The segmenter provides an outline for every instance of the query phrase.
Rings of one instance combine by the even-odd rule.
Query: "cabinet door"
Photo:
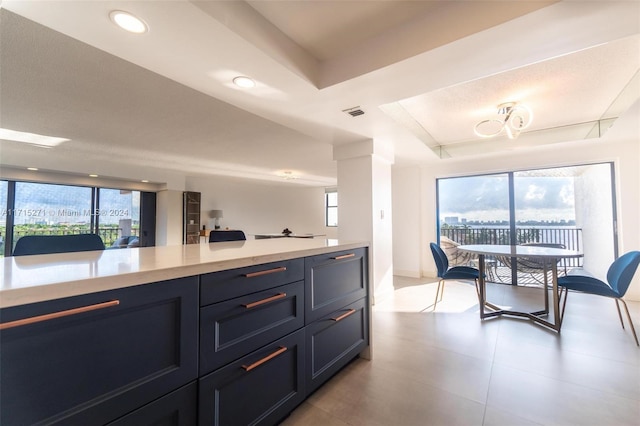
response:
[[[54,318],[2,330],[0,334],[0,421],[1,425],[56,424],[70,424],[83,425],[104,424],[162,396],[197,378],[198,296],[198,277],[179,279],[5,309],[0,312],[3,323],[55,313]]]
[[[208,373],[224,365],[304,326],[304,283],[300,281],[295,283],[210,305],[201,309],[200,322],[200,375]]]
[[[368,289],[368,272],[367,249],[361,248],[348,251],[337,252],[309,257],[305,258],[305,323],[308,324],[346,305],[366,296]]]
[[[248,425],[273,425],[282,419],[304,399],[304,330],[299,330],[236,361],[200,379],[199,388],[199,426]]]
[[[336,311],[320,319],[306,327],[306,347],[307,351],[306,366],[306,387],[307,393],[311,393],[351,360],[360,353],[363,348],[368,345],[369,340],[368,327],[368,310],[365,298]]]
[[[109,426],[194,426],[197,422],[197,381],[190,384],[167,395],[109,424]]]
[[[304,279],[304,259],[298,258],[228,270],[201,275],[201,307],[206,305],[265,290]]]

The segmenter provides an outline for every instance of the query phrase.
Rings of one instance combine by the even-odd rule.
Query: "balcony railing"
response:
[[[517,244],[534,243],[562,244],[568,249],[582,252],[582,228],[543,227],[531,227],[529,228],[516,228],[515,240]],[[474,244],[508,245],[511,241],[511,231],[507,228],[442,227],[440,234],[445,237],[461,245]],[[510,269],[498,259],[494,259],[493,265],[495,278],[501,282],[512,282]],[[583,267],[582,258],[562,259],[559,267],[562,271],[577,267]],[[518,272],[517,279],[518,284],[525,284],[541,282],[541,278],[529,273],[523,274]]]

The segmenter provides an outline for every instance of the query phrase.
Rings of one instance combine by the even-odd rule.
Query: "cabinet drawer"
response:
[[[367,292],[368,280],[368,274],[367,251],[365,247],[353,250],[337,252],[309,257],[305,259],[305,323],[308,324],[336,310],[365,296]]]
[[[232,363],[200,379],[199,384],[199,426],[246,425],[274,425],[304,400],[304,330],[299,330]]]
[[[368,310],[365,297],[311,324],[306,327],[306,346],[307,350],[306,365],[306,387],[307,393],[311,393],[357,355],[369,342],[368,321]]]
[[[109,426],[194,426],[197,422],[197,380],[190,384],[167,395],[109,424]]]
[[[0,332],[0,405],[1,409],[0,420],[1,425],[53,424],[57,423],[85,425],[107,423],[188,383],[197,379],[198,307],[198,277],[180,279],[5,309],[1,311],[2,323],[54,313],[75,312],[69,315],[6,329]],[[99,307],[87,312],[72,311],[87,306]]]
[[[214,304],[201,308],[200,323],[200,374],[206,374],[264,345],[300,328],[304,325],[304,283],[300,281],[295,283]]]
[[[264,264],[201,275],[201,306],[203,306],[279,286],[304,279],[304,259],[301,258]]]

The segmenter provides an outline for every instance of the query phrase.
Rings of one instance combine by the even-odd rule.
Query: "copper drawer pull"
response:
[[[106,308],[119,305],[120,301],[117,300],[110,301],[82,307],[51,313],[13,321],[2,323],[0,325],[0,330],[26,325],[32,324],[49,320],[73,315],[87,312]]]
[[[269,274],[286,271],[288,269],[285,267],[279,267],[273,269],[260,271],[251,273],[244,274],[245,277],[248,278],[256,277]]]
[[[336,260],[340,260],[348,258],[355,257],[355,253],[352,253],[343,255],[339,256],[333,257],[330,259]]]
[[[275,295],[258,301],[257,301],[241,305],[244,307],[248,309],[264,304],[287,297],[286,293],[279,293]]]
[[[270,360],[287,351],[287,347],[285,347],[281,346],[280,348],[271,354],[247,366],[248,365],[242,365],[242,368],[247,372],[265,363]]]
[[[335,318],[331,318],[332,320],[337,322],[355,313],[357,311],[354,309],[350,309],[350,310],[343,314]]]

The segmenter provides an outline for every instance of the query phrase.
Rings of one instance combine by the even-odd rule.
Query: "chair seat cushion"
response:
[[[455,266],[446,271],[441,278],[446,279],[475,279],[479,278],[479,273],[478,269],[466,266]]]
[[[622,296],[618,292],[614,291],[608,284],[600,280],[590,276],[576,275],[570,275],[558,278],[558,285],[571,290],[580,291],[603,296],[617,298]]]

